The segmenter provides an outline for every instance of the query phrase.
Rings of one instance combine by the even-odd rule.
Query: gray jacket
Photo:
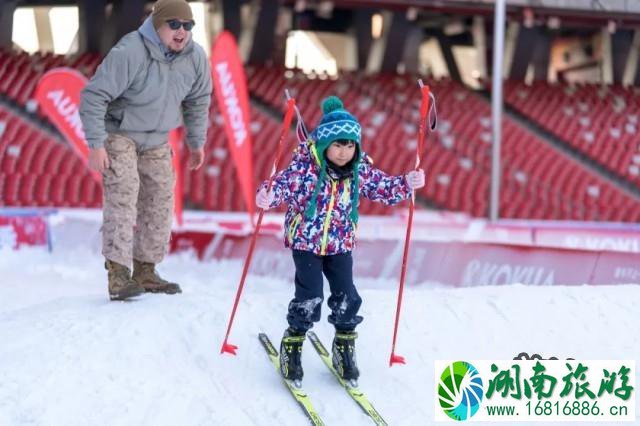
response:
[[[187,131],[186,142],[191,149],[201,148],[205,143],[208,124],[208,115],[212,88],[210,68],[203,48],[191,40],[183,51],[173,57],[164,53],[161,45],[142,35],[142,28],[150,23],[146,21],[140,31],[132,32],[123,37],[110,51],[98,68],[95,74],[82,92],[80,114],[89,148],[102,147],[109,133],[117,133],[132,138],[141,150],[161,145],[167,142],[169,131],[181,125],[182,117]]]

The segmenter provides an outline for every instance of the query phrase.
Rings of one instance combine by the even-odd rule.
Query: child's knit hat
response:
[[[353,187],[351,193],[351,201],[352,205],[351,216],[354,223],[358,223],[358,210],[359,188],[358,169],[362,154],[360,146],[361,138],[361,127],[357,119],[345,109],[341,100],[335,96],[330,96],[322,102],[323,115],[318,125],[311,134],[311,138],[315,141],[315,148],[320,166],[320,171],[313,195],[305,212],[305,216],[310,219],[314,217],[317,207],[317,196],[327,173],[327,163],[324,151],[336,140],[350,140],[356,144],[356,153],[352,161],[353,171]]]

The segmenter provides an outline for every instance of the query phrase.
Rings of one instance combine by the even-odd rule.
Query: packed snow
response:
[[[128,302],[109,302],[97,228],[68,227],[55,230],[56,243],[52,254],[41,248],[0,251],[0,425],[307,425],[305,416],[285,389],[256,337],[263,330],[277,345],[286,326],[286,307],[293,294],[293,281],[249,275],[229,342],[240,346],[236,357],[219,353],[242,268],[240,261],[199,262],[190,252],[170,256],[158,268],[163,275],[182,284],[183,294],[173,296],[148,294]],[[396,352],[406,358],[407,365],[388,368],[398,283],[392,280],[357,280],[364,301],[361,312],[365,320],[359,328],[358,360],[362,375],[359,384],[390,425],[428,425],[434,423],[434,359],[510,359],[521,352],[576,359],[635,359],[638,364],[640,285],[527,287],[522,285],[454,289],[427,282],[408,288],[405,292]],[[327,425],[368,425],[372,423],[336,382],[307,341],[303,355],[304,386]],[[331,343],[332,329],[326,322],[326,303],[322,321],[314,328],[327,346]]]

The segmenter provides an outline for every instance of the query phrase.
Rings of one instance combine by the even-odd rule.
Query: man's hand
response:
[[[406,179],[409,186],[412,190],[419,189],[425,185],[425,177],[424,170],[420,169],[419,170],[415,170],[408,173],[407,172]]]
[[[89,150],[89,155],[88,160],[90,169],[95,170],[101,173],[110,167],[108,155],[105,148],[101,147],[102,148],[93,148]]]
[[[188,162],[188,166],[190,170],[196,170],[203,164],[204,158],[204,148],[198,148],[200,149],[191,150],[190,148],[190,153]]]
[[[268,192],[263,188],[257,193],[256,198],[256,205],[260,208],[264,210],[270,209],[271,204],[274,199],[274,195],[273,191]]]

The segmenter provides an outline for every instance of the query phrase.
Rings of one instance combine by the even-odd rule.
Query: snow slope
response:
[[[106,277],[95,239],[97,231],[76,232],[59,237],[53,254],[39,249],[0,252],[0,425],[304,425],[307,420],[283,387],[257,340],[257,332],[266,331],[277,344],[285,326],[285,311],[293,290],[291,282],[249,275],[230,341],[240,347],[237,357],[218,354],[241,271],[240,262],[201,263],[188,254],[170,256],[159,268],[164,275],[181,282],[183,295],[145,295],[131,302],[109,302],[106,291]],[[640,352],[639,317],[640,285],[601,287],[526,287],[522,285],[452,289],[426,283],[406,290],[396,353],[407,357],[408,365],[387,367],[398,283],[391,281],[359,280],[365,320],[359,329],[358,354],[362,376],[360,384],[390,425],[433,425],[433,361],[437,359],[510,359],[521,352],[577,359],[637,359]],[[305,386],[327,425],[367,425],[371,422],[336,384],[308,343],[304,352]],[[333,334],[326,321],[326,304],[322,322],[316,330],[327,346]]]

